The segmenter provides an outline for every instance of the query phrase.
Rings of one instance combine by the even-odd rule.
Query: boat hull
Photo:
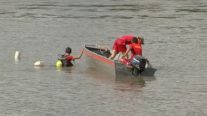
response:
[[[115,66],[114,61],[111,60],[105,57],[100,55],[98,49],[94,48],[93,50],[93,47],[86,47],[83,53],[85,56],[85,58],[84,58],[86,61],[88,65],[88,68],[91,69],[95,70],[96,72],[100,72],[104,74],[108,77],[116,77],[115,72]]]
[[[132,70],[128,68],[123,64],[116,60],[115,61],[107,58],[107,57],[103,55],[102,50],[97,47],[93,45],[94,46],[85,46],[85,49],[83,53],[85,54],[86,58],[85,58],[87,61],[90,67],[91,67],[95,70],[99,72],[102,72],[103,74],[112,76],[116,78],[116,79],[119,78],[132,77],[136,77],[141,75],[142,76],[154,76],[156,69],[152,68],[146,68],[144,72],[143,72],[139,75],[133,75],[131,71]]]

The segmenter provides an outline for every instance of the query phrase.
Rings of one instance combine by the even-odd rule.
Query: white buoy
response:
[[[19,61],[20,59],[20,51],[16,51],[15,54],[14,59],[16,60],[14,61]]]
[[[42,67],[44,66],[44,62],[39,60],[39,61],[34,62],[34,66],[41,67]]]

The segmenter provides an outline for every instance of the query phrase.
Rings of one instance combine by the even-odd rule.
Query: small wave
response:
[[[109,9],[109,11],[139,11],[141,9],[135,8],[113,8]]]
[[[155,18],[168,19],[174,19],[178,17],[168,16],[159,16],[157,17],[152,17]]]
[[[194,9],[177,9],[176,12],[183,12],[196,13],[206,13],[207,11],[207,9],[200,9],[196,8]]]
[[[94,7],[99,7],[97,8],[104,7],[136,7],[137,5],[126,4],[122,5],[114,5],[116,4],[106,5],[108,4],[103,5],[95,4],[97,5],[90,4],[86,5],[88,4],[84,5],[80,5],[82,4],[77,5],[73,4],[75,5],[65,5],[68,7],[91,7],[89,8]]]
[[[0,14],[1,15],[14,14],[15,14],[15,12],[5,11],[1,11]]]
[[[83,19],[103,19],[107,18],[118,19],[130,19],[135,17],[126,16],[116,15],[117,16],[108,15],[94,16],[74,16],[70,15],[72,16],[68,15],[70,16],[58,16],[55,18],[71,18],[78,19],[82,18]]]

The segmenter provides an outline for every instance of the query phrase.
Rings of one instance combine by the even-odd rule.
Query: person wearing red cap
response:
[[[132,58],[136,55],[142,56],[142,44],[144,44],[144,39],[140,37],[136,38],[133,38],[130,45],[129,46],[125,53],[122,57],[123,58],[127,56],[128,56],[128,55],[131,50],[131,58],[130,56],[129,60],[134,59]]]
[[[117,54],[121,52],[123,56],[127,50],[127,47],[126,46],[131,44],[133,39],[137,39],[138,38],[132,35],[125,35],[123,36],[122,36],[118,38],[115,40],[113,45],[112,52],[111,56],[108,58],[113,59],[114,59]],[[140,45],[144,42],[140,40],[140,41],[137,42],[141,44]],[[128,54],[126,57],[128,58]],[[137,37],[140,38],[142,37]]]
[[[114,59],[117,54],[121,52],[123,55],[125,53],[127,49],[126,46],[126,45],[131,44],[131,42],[132,38],[136,37],[132,35],[125,35],[123,36],[122,36],[116,39],[114,42],[111,54],[112,55],[108,58],[110,59]]]
[[[63,58],[59,58],[63,63],[64,66],[68,67],[69,66],[73,66],[72,60],[73,61],[77,59],[80,59],[83,53],[83,49],[84,50],[83,48],[79,56],[73,56],[71,55],[72,51],[73,50],[69,47],[67,47],[63,56],[61,57]]]

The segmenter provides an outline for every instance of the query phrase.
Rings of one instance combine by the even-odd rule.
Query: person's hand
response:
[[[83,53],[84,49],[85,48],[82,48],[81,53]]]
[[[126,57],[126,55],[122,55],[121,57],[122,59]]]

